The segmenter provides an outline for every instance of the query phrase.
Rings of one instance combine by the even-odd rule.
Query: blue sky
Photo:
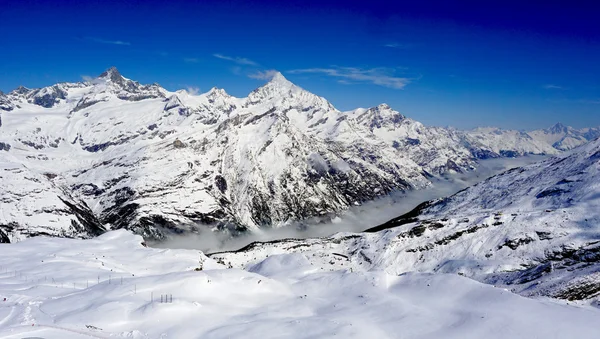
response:
[[[0,91],[9,91],[18,86],[39,87],[63,81],[77,81],[86,76],[95,76],[114,64],[127,77],[145,83],[157,82],[168,89],[191,88],[204,92],[214,86],[225,88],[231,95],[244,96],[263,83],[273,69],[281,71],[289,80],[314,93],[325,97],[341,110],[372,106],[385,102],[404,114],[429,125],[458,127],[493,126],[521,129],[547,127],[558,121],[575,127],[600,126],[600,11],[585,2],[571,1],[522,2],[512,1],[422,1],[418,2],[388,1],[292,1],[270,3],[262,1],[204,1],[200,4],[174,0],[166,2],[148,1],[0,1],[0,29],[3,33],[0,61]]]

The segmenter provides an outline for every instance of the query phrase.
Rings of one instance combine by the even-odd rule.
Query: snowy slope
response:
[[[411,271],[446,273],[457,273],[485,282],[506,287],[527,296],[546,296],[571,300],[588,300],[600,295],[600,178],[600,138],[565,154],[525,167],[513,169],[484,181],[447,198],[426,202],[407,214],[361,234],[342,233],[329,238],[298,240],[282,240],[265,243],[254,243],[236,252],[216,253],[212,257],[237,267],[249,267],[271,255],[295,252],[305,253],[313,263],[338,268],[344,267],[359,270],[381,269],[393,275]]]
[[[453,274],[408,273],[398,276],[381,271],[359,272],[346,269],[335,270],[311,262],[311,258],[301,254],[271,256],[246,270],[228,269],[194,250],[160,250],[143,247],[142,238],[123,230],[109,232],[93,240],[80,240],[39,237],[14,244],[0,244],[0,255],[3,259],[0,269],[0,337],[5,338],[205,338],[325,338],[335,337],[356,338],[441,338],[595,338],[600,329],[598,309],[545,300],[530,299]]]
[[[80,83],[61,83],[40,89],[19,88],[7,94],[0,94],[0,161],[22,167],[40,180],[27,180],[23,175],[14,175],[0,183],[0,193],[12,198],[2,200],[2,209],[11,212],[0,214],[0,227],[9,239],[15,240],[39,233],[34,227],[42,227],[45,234],[77,236],[72,221],[78,218],[55,201],[62,192],[91,212],[91,216],[106,229],[128,228],[148,238],[163,238],[166,234],[192,231],[205,226],[233,232],[277,226],[315,216],[331,216],[349,207],[398,191],[430,187],[432,176],[468,171],[477,167],[477,159],[528,154],[553,154],[561,152],[552,146],[557,141],[545,137],[540,139],[523,133],[497,130],[470,132],[424,126],[383,104],[369,109],[341,112],[324,99],[291,83],[280,74],[244,98],[235,98],[216,88],[198,96],[185,91],[169,92],[156,84],[143,85],[122,76],[114,67],[94,79]],[[35,205],[57,207],[56,211],[40,214]],[[83,237],[95,234],[81,231]],[[584,135],[594,135],[590,128]]]

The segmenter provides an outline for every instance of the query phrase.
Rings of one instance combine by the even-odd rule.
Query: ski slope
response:
[[[323,338],[337,337],[358,338],[372,337],[383,338],[595,338],[600,328],[599,309],[543,299],[530,299],[453,274],[408,273],[396,275],[379,270],[359,271],[341,268],[336,269],[311,263],[305,255],[297,253],[270,256],[245,270],[227,268],[195,250],[161,250],[144,247],[142,237],[119,229],[90,240],[37,237],[13,244],[0,244],[2,263],[0,278],[0,338],[39,338],[54,339],[87,338]],[[160,303],[160,295],[172,295],[172,303]]]

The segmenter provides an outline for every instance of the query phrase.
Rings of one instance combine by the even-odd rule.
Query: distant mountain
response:
[[[561,150],[569,150],[586,143],[593,139],[600,137],[600,128],[586,128],[578,130],[564,125],[560,123],[558,123],[548,129],[532,131],[528,133],[532,138],[543,141],[551,145],[555,148]]]
[[[300,252],[317,267],[345,268],[353,270],[381,270],[394,275],[414,271],[458,274],[511,290],[526,296],[545,296],[569,300],[589,300],[600,295],[600,188],[600,138],[567,153],[529,166],[513,169],[479,183],[452,196],[423,203],[413,211],[363,233],[342,233],[329,238],[299,240],[289,239],[263,243],[254,243],[238,251],[213,254],[213,258],[236,267],[249,267],[274,254]]]
[[[116,68],[111,68],[88,82],[62,83],[39,89],[18,88],[7,94],[0,94],[0,159],[6,171],[0,186],[3,199],[0,226],[7,239],[14,240],[37,234],[89,237],[103,229],[128,228],[149,238],[161,238],[172,232],[194,232],[199,226],[238,231],[284,225],[288,222],[314,216],[330,215],[397,190],[421,189],[429,186],[433,176],[474,170],[479,159],[530,154],[556,154],[598,134],[596,129],[528,133],[495,129],[467,131],[425,126],[384,105],[341,113],[325,99],[296,86],[279,74],[243,99],[230,96],[224,90],[215,88],[204,94],[194,95],[183,90],[170,92],[156,84],[144,85],[122,76]],[[85,210],[86,223],[58,196]],[[9,172],[24,174],[7,176]]]

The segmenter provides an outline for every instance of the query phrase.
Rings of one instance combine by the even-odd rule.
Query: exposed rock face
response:
[[[5,111],[10,111],[14,109],[14,106],[10,100],[5,94],[0,91],[0,110]],[[0,126],[1,128],[1,124],[0,122]]]
[[[206,226],[237,231],[282,225],[291,220],[330,215],[397,190],[421,189],[428,186],[432,177],[450,172],[468,171],[476,167],[478,159],[510,155],[559,153],[558,149],[527,134],[501,130],[468,132],[425,126],[401,114],[384,104],[372,108],[341,112],[325,99],[296,86],[280,74],[244,98],[236,98],[217,88],[198,96],[183,91],[169,92],[156,84],[143,85],[122,76],[116,68],[111,68],[92,81],[83,83],[62,83],[41,89],[20,88],[0,97],[0,107],[12,107],[1,111],[0,142],[4,162],[25,167],[32,173],[43,176],[38,182],[16,177],[10,192],[16,195],[7,202],[15,212],[1,216],[0,224],[18,224],[6,235],[11,239],[27,236],[27,225],[46,225],[50,234],[76,236],[70,220],[78,220],[71,207],[57,208],[71,219],[53,217],[19,204],[26,196],[18,191],[19,185],[33,185],[32,191],[63,192],[78,206],[85,203],[99,222],[106,227],[131,229],[150,238],[160,238],[171,232],[183,232]],[[50,170],[58,176],[51,181],[51,190],[44,175]],[[44,216],[34,222],[19,217],[28,214]],[[80,221],[83,234],[94,234]],[[66,205],[43,195],[56,206]],[[6,192],[8,185],[2,179],[0,188]],[[48,224],[44,218],[60,221]],[[43,198],[34,194],[32,199]]]
[[[176,139],[173,143],[173,147],[178,148],[185,148],[186,146],[183,142],[178,139]]]
[[[414,271],[459,274],[531,297],[545,296],[572,301],[592,300],[600,295],[600,138],[570,152],[529,166],[513,169],[488,179],[449,197],[425,202],[408,213],[362,233],[340,233],[328,238],[302,239],[290,239],[261,243],[253,243],[237,251],[212,254],[212,258],[236,267],[249,267],[274,254],[300,252],[316,267],[328,263],[334,269],[375,270],[396,274]]]
[[[68,93],[62,88],[58,84],[53,86],[44,88],[31,92],[28,96],[28,101],[33,104],[47,108],[51,108],[56,104],[60,102],[61,99],[65,99]]]

